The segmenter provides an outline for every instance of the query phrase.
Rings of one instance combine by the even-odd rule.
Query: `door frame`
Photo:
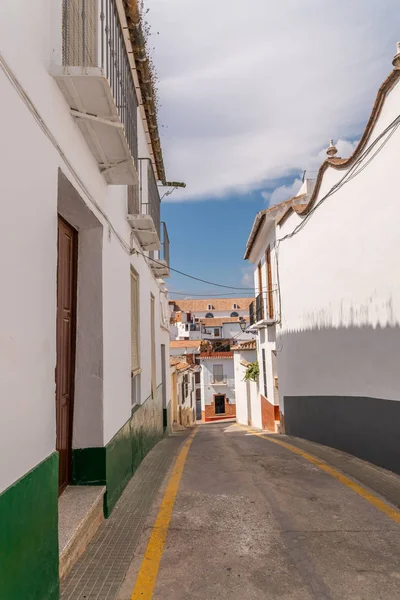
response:
[[[226,394],[215,394],[213,395],[214,403],[214,414],[217,415],[225,415],[226,413]],[[224,412],[222,413],[216,413],[216,399],[217,395],[219,397],[223,397],[224,399]]]
[[[78,271],[78,231],[58,213],[57,228],[57,280],[56,284],[57,290],[56,323],[56,378],[55,399],[57,404],[57,397],[58,375],[57,371],[58,365],[57,349],[58,333],[58,271],[59,263],[58,248],[59,244],[58,231],[58,224],[60,220],[71,230],[73,238],[72,251],[72,287],[71,291],[72,295],[71,310],[72,315],[71,332],[71,353],[70,358],[71,362],[70,375],[70,383],[69,427],[68,438],[68,443],[69,459],[67,464],[66,483],[58,488],[59,497],[71,481],[72,471],[72,452],[73,430],[74,410],[75,388],[76,352],[77,316],[77,293]],[[57,405],[56,407],[56,447],[57,445]]]

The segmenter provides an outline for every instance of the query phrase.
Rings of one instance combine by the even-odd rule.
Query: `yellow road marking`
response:
[[[321,469],[365,499],[391,519],[400,525],[400,512],[389,505],[373,494],[320,459],[286,442],[282,441],[270,436],[253,431],[239,424],[235,424],[240,428],[253,435],[268,441],[279,445],[301,456]]]
[[[185,442],[177,458],[154,525],[136,581],[131,600],[149,600],[152,598],[160,563],[163,553],[173,509],[189,449],[198,430],[198,426],[193,431]]]

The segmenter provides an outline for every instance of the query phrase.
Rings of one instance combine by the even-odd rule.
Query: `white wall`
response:
[[[204,405],[212,403],[214,394],[225,394],[230,404],[235,404],[235,399],[234,366],[233,358],[225,359],[227,358],[221,359],[216,358],[214,359],[201,359],[201,386],[202,410],[204,410]],[[211,383],[213,378],[213,365],[223,365],[223,373],[227,378],[230,383],[229,385],[214,385]]]
[[[400,343],[400,280],[399,276],[400,240],[398,227],[399,213],[399,177],[400,131],[397,130],[366,167],[355,177],[317,208],[303,229],[292,238],[280,243],[279,254],[282,306],[282,324],[279,331],[282,349],[279,359],[279,370],[283,369],[280,385],[280,395],[322,395],[363,396],[400,400],[400,372],[398,359]],[[398,115],[400,103],[400,86],[398,82],[388,96],[369,143]],[[346,171],[329,168],[324,175],[317,202],[343,177]],[[294,213],[278,231],[277,237],[282,238],[302,220]]]
[[[235,395],[236,397],[236,418],[238,423],[245,425],[249,425],[249,419],[248,402],[251,402],[251,395],[255,395],[255,399],[259,398],[257,391],[257,382],[245,381],[244,379],[246,371],[246,367],[241,364],[242,360],[251,363],[256,361],[257,357],[256,350],[238,350],[234,352]],[[257,418],[259,411],[261,419],[261,406],[259,401],[258,404],[258,411],[256,410],[253,416],[250,408],[250,417],[254,419],[257,423],[261,420]]]
[[[61,2],[38,1],[32,4],[16,0],[5,0],[0,21],[0,37],[2,41],[2,56],[42,118],[41,128],[30,111],[29,101],[22,99],[0,66],[0,84],[2,103],[0,122],[2,137],[0,180],[3,231],[0,240],[2,283],[1,305],[3,318],[0,334],[0,351],[2,355],[2,376],[0,382],[0,395],[4,400],[3,418],[0,423],[0,452],[4,457],[12,450],[13,460],[3,464],[0,473],[0,492],[55,450],[55,435],[56,293],[58,168],[67,176],[103,231],[102,250],[103,364],[92,384],[79,380],[80,390],[99,388],[99,410],[104,416],[103,431],[94,432],[89,441],[81,431],[74,431],[75,442],[96,445],[107,443],[131,415],[130,364],[130,262],[140,276],[140,334],[142,401],[150,395],[150,291],[156,297],[156,330],[157,384],[161,383],[160,343],[166,343],[167,360],[169,356],[169,332],[160,327],[160,288],[144,258],[137,255],[130,257],[120,244],[130,245],[131,232],[126,219],[127,206],[126,187],[107,185],[80,131],[72,118],[64,97],[50,74],[52,63],[59,61],[61,44]],[[142,122],[138,121],[140,155],[147,151]],[[121,238],[121,244],[94,202],[102,209]]]

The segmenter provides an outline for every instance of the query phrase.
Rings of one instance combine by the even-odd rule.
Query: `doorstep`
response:
[[[104,519],[103,504],[103,497],[106,490],[105,486],[68,486],[58,501],[58,524],[59,546],[59,573],[60,579],[66,576],[80,556],[84,551]]]

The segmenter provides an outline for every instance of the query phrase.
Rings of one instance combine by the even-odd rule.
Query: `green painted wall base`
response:
[[[58,452],[51,455],[0,495],[0,599],[5,600],[57,600],[59,596],[58,555]]]
[[[162,396],[161,386],[158,387],[155,400],[151,397],[143,404],[134,408],[131,417],[105,447],[77,449],[73,449],[73,485],[106,485],[106,492],[104,496],[104,516],[108,517],[127,484],[143,459],[149,451],[163,436],[164,432],[163,419]]]

